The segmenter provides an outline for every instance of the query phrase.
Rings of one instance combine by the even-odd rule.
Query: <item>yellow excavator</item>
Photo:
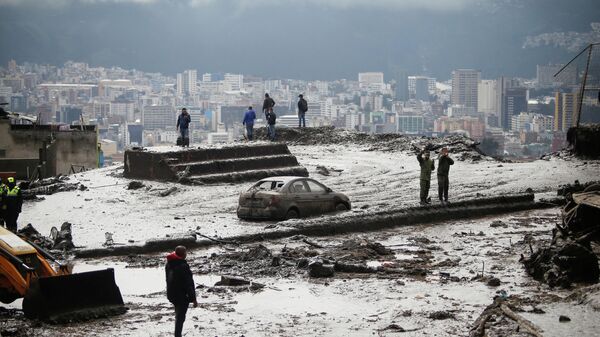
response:
[[[126,311],[120,291],[115,282],[113,269],[109,269],[72,274],[69,266],[60,262],[48,252],[34,243],[5,229],[0,226],[0,301],[4,303],[10,303],[19,298],[23,298],[22,308],[26,317],[56,323],[75,321],[120,314]]]

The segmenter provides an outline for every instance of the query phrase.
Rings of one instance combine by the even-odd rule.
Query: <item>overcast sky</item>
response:
[[[92,65],[113,66],[174,74],[188,68],[196,69],[200,72],[238,72],[268,77],[331,80],[341,78],[355,79],[359,71],[384,71],[388,77],[393,69],[402,68],[413,74],[425,74],[446,80],[454,68],[476,68],[482,70],[484,79],[501,75],[534,77],[536,64],[568,61],[587,41],[600,38],[600,29],[591,23],[600,21],[600,0],[268,0],[0,0],[0,62],[4,64],[11,59],[42,63],[61,64],[67,60],[84,61]]]

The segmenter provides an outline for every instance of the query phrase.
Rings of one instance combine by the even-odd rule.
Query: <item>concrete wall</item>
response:
[[[44,125],[35,127],[31,125],[11,125],[9,119],[0,119],[0,149],[5,153],[0,158],[0,171],[16,171],[19,179],[27,179],[27,167],[30,167],[30,174],[35,168],[35,163],[42,164],[40,160],[40,153],[45,152],[46,162],[41,173],[45,177],[61,174],[65,175],[69,173],[71,165],[80,165],[88,169],[97,168],[97,133],[94,126],[86,126],[84,130],[74,129],[67,131],[58,131],[56,126]]]

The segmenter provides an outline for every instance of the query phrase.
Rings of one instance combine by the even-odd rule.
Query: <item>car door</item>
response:
[[[313,214],[314,210],[312,204],[313,200],[309,189],[305,179],[299,179],[294,181],[290,184],[289,191],[291,201],[296,204],[299,210],[300,215],[303,216]]]
[[[306,182],[310,191],[311,197],[312,202],[311,203],[312,212],[315,214],[319,214],[333,211],[335,208],[334,201],[330,193],[327,192],[327,188],[323,185],[312,179],[307,179]]]

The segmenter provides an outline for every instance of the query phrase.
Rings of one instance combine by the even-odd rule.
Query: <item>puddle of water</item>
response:
[[[543,335],[547,337],[576,336],[581,337],[589,337],[600,335],[600,312],[594,310],[590,306],[584,305],[574,305],[571,303],[559,303],[539,306],[547,313],[543,314],[525,313],[519,313],[525,318],[529,320],[538,326],[543,330]],[[572,320],[569,322],[559,322],[559,315],[567,315]]]
[[[77,263],[74,267],[73,273],[113,268],[115,271],[115,281],[123,296],[137,296],[166,291],[166,286],[165,273],[163,268],[126,268],[126,263],[97,264]],[[194,275],[194,280],[196,285],[201,284],[212,286],[221,277],[214,275]]]

